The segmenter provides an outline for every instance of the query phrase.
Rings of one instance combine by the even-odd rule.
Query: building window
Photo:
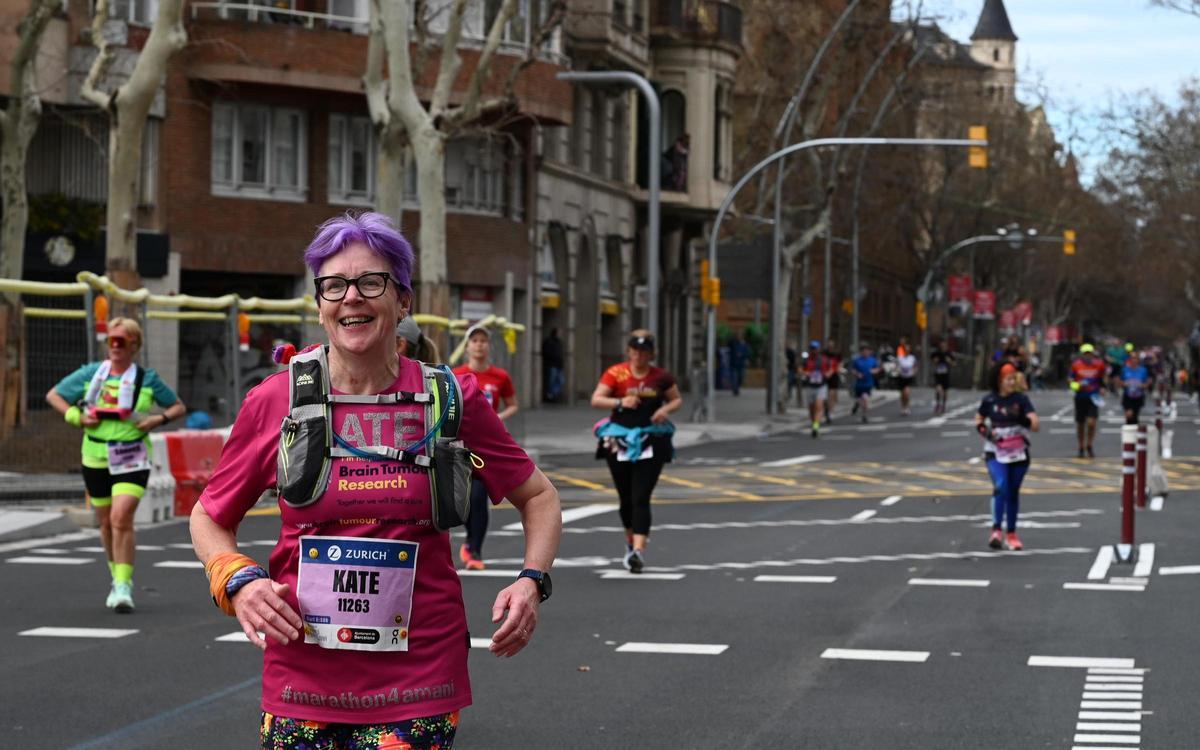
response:
[[[726,81],[717,81],[715,94],[713,141],[713,176],[715,180],[727,182],[731,179],[732,119],[732,86]]]
[[[585,136],[589,98],[587,91],[580,87],[574,87],[572,123],[570,127],[570,163],[574,166],[581,169],[585,168],[585,147],[586,143]]]
[[[108,16],[110,20],[123,20],[133,25],[144,26],[152,26],[157,15],[158,5],[158,0],[110,0],[108,7]],[[93,14],[95,4],[93,1]]]
[[[502,135],[454,139],[447,144],[445,156],[445,191],[447,208],[510,217],[517,221],[524,220],[524,183],[522,151],[519,146]],[[514,171],[523,173],[519,176],[514,175]]]
[[[590,129],[590,170],[594,175],[604,176],[609,172],[606,168],[605,136],[606,116],[606,98],[604,93],[597,89],[591,89],[591,109],[589,121]]]
[[[375,167],[377,155],[377,147],[374,130],[369,118],[362,116],[331,115],[329,122],[328,173],[328,202],[370,205],[373,201],[375,186]]]
[[[614,26],[620,29],[628,29],[628,24],[627,5],[626,0],[613,0],[612,9],[612,22]]]
[[[663,93],[661,98],[662,120],[662,143],[665,149],[673,144],[678,137],[686,132],[686,100],[683,94],[677,90],[668,90]]]
[[[610,169],[608,176],[613,180],[619,182],[628,182],[627,170],[628,130],[628,111],[627,100],[625,94],[619,94],[611,103],[609,135],[610,157],[609,165]]]
[[[637,33],[645,33],[645,8],[646,0],[633,0],[633,13],[632,30]]]
[[[1000,50],[997,48],[993,50],[993,62],[1000,62]]]
[[[221,195],[286,200],[304,200],[307,188],[307,134],[305,113],[299,110],[267,107],[259,105],[218,102],[213,105],[211,172],[213,194]]]

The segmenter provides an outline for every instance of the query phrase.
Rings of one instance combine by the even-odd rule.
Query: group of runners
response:
[[[465,333],[466,363],[452,371],[436,364],[439,354],[410,316],[412,249],[386,216],[368,212],[335,217],[320,227],[303,257],[313,274],[319,317],[329,343],[280,356],[286,367],[247,393],[216,471],[192,513],[190,531],[216,606],[237,619],[248,640],[264,651],[261,744],[271,748],[330,747],[453,746],[461,710],[470,704],[465,610],[447,529],[467,527],[458,558],[467,569],[482,570],[489,504],[507,500],[519,511],[525,534],[524,569],[495,595],[491,652],[512,657],[530,643],[552,586],[549,572],[562,536],[558,492],[510,435],[504,423],[520,410],[512,378],[491,361],[491,331],[476,325]],[[154,371],[134,363],[143,338],[136,320],[117,318],[108,323],[108,357],[66,376],[47,395],[48,402],[83,433],[84,482],[98,518],[111,573],[107,606],[120,614],[133,611],[133,514],[151,473],[149,432],[182,417],[187,408]],[[674,458],[672,415],[683,403],[674,375],[654,364],[657,343],[649,330],[633,330],[627,341],[626,360],[605,370],[591,395],[590,406],[607,413],[592,430],[617,492],[623,535],[622,565],[634,576],[646,569],[653,493],[664,466]],[[1005,350],[988,374],[988,389],[974,416],[993,490],[989,548],[1024,549],[1017,532],[1021,486],[1031,464],[1031,434],[1040,429],[1018,352]],[[1161,353],[1125,345],[1119,363],[1101,357],[1093,344],[1083,344],[1071,366],[1080,457],[1091,457],[1102,392],[1120,392],[1127,421],[1136,422],[1149,392],[1175,380]],[[833,342],[812,341],[794,373],[808,404],[812,438],[828,423],[844,378],[855,398],[853,410],[865,422],[884,367],[867,344],[845,363]],[[238,550],[237,527],[267,490],[276,490],[282,525],[266,566]],[[917,355],[903,338],[896,349],[893,369],[903,415],[909,415]],[[934,414],[944,414],[955,356],[943,343],[929,357],[935,384]],[[402,681],[440,687],[400,700],[378,686]],[[362,696],[357,702],[334,699],[338,695]]]

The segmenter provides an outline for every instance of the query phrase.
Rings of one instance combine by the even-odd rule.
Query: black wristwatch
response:
[[[523,577],[532,579],[536,584],[538,589],[541,603],[545,601],[552,595],[552,581],[549,573],[533,569],[524,569],[517,576],[518,580]]]

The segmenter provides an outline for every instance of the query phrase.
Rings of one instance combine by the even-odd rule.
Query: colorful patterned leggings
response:
[[[320,722],[281,717],[263,711],[260,733],[262,750],[451,750],[459,721],[460,711],[445,714],[382,724],[349,724]]]

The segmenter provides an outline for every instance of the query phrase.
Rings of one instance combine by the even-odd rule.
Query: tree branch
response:
[[[410,61],[407,17],[408,3],[397,0],[372,0],[372,8],[380,21],[385,39],[388,73],[388,85],[387,98],[388,104],[404,123],[405,128],[411,134],[430,123],[430,115],[423,108],[415,90]]]
[[[82,85],[80,93],[82,97],[108,113],[115,109],[116,92],[106,93],[100,88],[112,61],[112,52],[103,31],[108,19],[108,0],[97,0],[91,26],[91,40],[97,54]]]
[[[462,29],[462,22],[468,0],[455,0],[448,23],[447,30],[442,41],[442,57],[436,82],[430,102],[429,113],[435,123],[439,121],[446,111],[461,62],[457,49]],[[407,43],[404,56],[407,56]],[[407,31],[404,38],[407,42]]]

